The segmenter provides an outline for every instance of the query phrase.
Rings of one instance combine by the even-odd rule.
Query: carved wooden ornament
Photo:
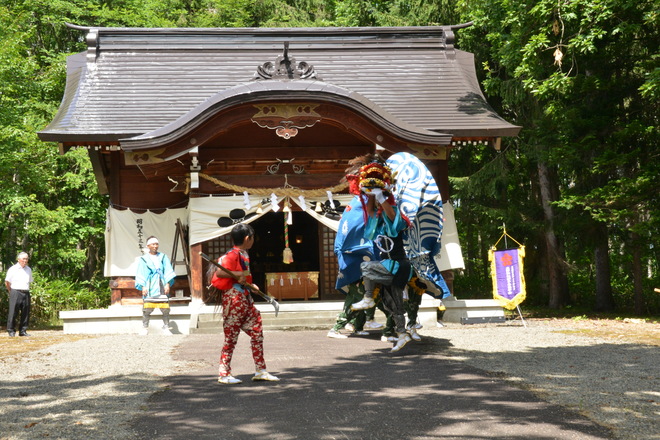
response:
[[[311,127],[321,120],[321,116],[314,111],[318,104],[304,103],[290,103],[276,104],[268,103],[270,104],[254,105],[259,111],[250,119],[261,128],[273,129],[279,137],[286,139],[295,137],[300,129]]]

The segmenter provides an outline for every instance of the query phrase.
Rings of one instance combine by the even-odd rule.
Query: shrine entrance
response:
[[[299,211],[292,213],[292,224],[285,229],[286,214],[279,212],[269,212],[250,224],[255,230],[255,242],[250,252],[253,281],[265,292],[281,300],[327,300],[342,299],[342,294],[335,290],[335,285],[338,268],[334,248],[335,231],[320,223],[308,214]],[[227,234],[204,243],[205,253],[216,259],[232,247],[231,237]],[[283,255],[287,234],[293,258],[291,263],[284,263]],[[204,299],[208,298],[206,285]]]

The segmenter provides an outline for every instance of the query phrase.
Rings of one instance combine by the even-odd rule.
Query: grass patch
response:
[[[572,334],[589,337],[598,337],[608,339],[613,339],[621,341],[629,341],[639,344],[655,346],[660,346],[660,334],[657,327],[645,328],[626,326],[623,327],[607,325],[602,327],[582,328],[578,328],[570,330],[560,330],[559,333]]]
[[[68,342],[72,342],[83,339],[98,337],[97,335],[75,334],[64,334],[63,332],[54,330],[28,330],[29,337],[9,337],[7,333],[0,337],[0,359],[8,358],[35,351],[54,345]]]

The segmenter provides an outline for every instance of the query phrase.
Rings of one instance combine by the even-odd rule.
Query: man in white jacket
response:
[[[30,310],[30,285],[33,281],[32,270],[27,264],[29,258],[27,252],[22,252],[18,254],[17,263],[10,267],[6,275],[5,282],[7,290],[9,293],[9,310],[7,324],[7,330],[10,337],[14,337],[16,333],[15,327],[18,316],[20,313],[19,330],[19,336],[29,336],[27,329],[29,324]]]

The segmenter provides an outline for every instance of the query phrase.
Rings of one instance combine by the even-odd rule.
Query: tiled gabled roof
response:
[[[497,115],[487,103],[478,85],[472,54],[453,48],[453,31],[458,27],[365,28],[223,28],[215,29],[180,28],[170,29],[108,28],[79,28],[87,32],[88,51],[68,57],[66,92],[59,110],[53,121],[39,134],[42,140],[62,142],[106,142],[138,136],[157,130],[176,121],[207,100],[228,89],[258,81],[269,81],[258,73],[281,55],[288,42],[288,55],[313,70],[317,81],[353,92],[385,113],[420,130],[451,134],[457,137],[482,137],[515,136],[520,128],[510,124]]]

